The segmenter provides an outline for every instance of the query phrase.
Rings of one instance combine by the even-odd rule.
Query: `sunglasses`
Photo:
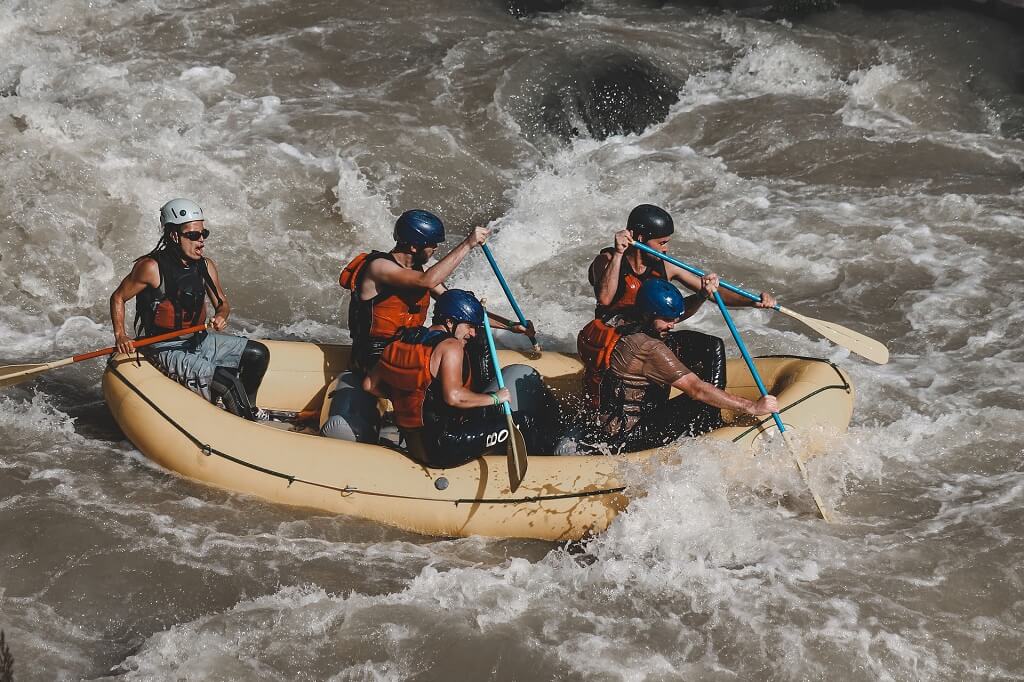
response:
[[[210,231],[207,229],[200,231],[194,231],[182,232],[180,237],[186,238],[191,241],[197,241],[201,238],[206,240],[210,235]]]

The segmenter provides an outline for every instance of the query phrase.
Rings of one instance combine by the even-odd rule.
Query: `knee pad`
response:
[[[248,396],[250,402],[254,402],[256,394],[265,374],[269,364],[269,349],[261,342],[249,340],[243,350],[240,362],[238,374]]]
[[[215,402],[219,397],[223,402],[226,409],[231,413],[249,420],[255,420],[254,412],[245,389],[234,370],[224,367],[217,367],[213,375],[211,383],[211,396]]]

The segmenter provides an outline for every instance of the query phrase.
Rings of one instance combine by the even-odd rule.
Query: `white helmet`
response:
[[[160,210],[160,220],[162,226],[173,225],[181,225],[190,222],[204,219],[203,211],[199,205],[190,200],[182,198],[177,198],[169,201],[162,206]]]

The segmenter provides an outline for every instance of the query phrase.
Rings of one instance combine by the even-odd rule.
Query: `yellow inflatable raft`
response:
[[[604,530],[629,501],[617,470],[621,463],[656,461],[659,450],[616,456],[547,456],[531,453],[526,477],[515,493],[510,492],[505,455],[482,457],[455,469],[428,469],[394,450],[379,446],[343,441],[241,420],[166,377],[148,363],[116,355],[103,376],[103,390],[110,411],[126,435],[144,455],[164,467],[195,480],[273,501],[368,519],[420,533],[441,536],[480,535],[565,541]],[[781,416],[788,429],[822,427],[834,431],[846,431],[852,412],[853,390],[846,373],[826,361],[788,356],[757,358],[757,365],[768,390],[779,398]],[[272,357],[257,400],[263,408],[284,411],[320,410],[328,384],[348,366],[349,347],[295,342],[266,341]],[[501,350],[501,364],[522,363],[535,367],[558,395],[578,393],[582,369],[577,357],[559,353],[528,354]],[[772,420],[725,414],[726,426],[703,437],[734,442],[739,448],[754,448],[766,432],[777,430]],[[729,392],[756,399],[757,389],[741,360],[731,360],[728,367]]]

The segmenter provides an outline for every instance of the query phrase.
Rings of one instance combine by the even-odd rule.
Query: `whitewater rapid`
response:
[[[107,298],[133,261],[158,241],[157,210],[171,196],[191,196],[203,206],[213,235],[208,245],[233,306],[231,330],[257,337],[345,342],[346,299],[337,285],[338,269],[360,250],[388,247],[394,218],[408,207],[428,208],[444,218],[453,242],[476,222],[494,227],[491,247],[545,348],[570,351],[594,306],[585,268],[639,202],[668,208],[678,225],[670,253],[752,290],[769,289],[789,308],[859,330],[887,344],[893,360],[874,366],[770,311],[742,310],[735,318],[752,352],[824,357],[849,371],[857,393],[852,428],[809,465],[811,478],[838,520],[821,524],[784,452],[768,451],[755,465],[725,446],[682,440],[669,466],[630,478],[636,499],[605,534],[577,546],[477,538],[435,539],[217,491],[161,471],[126,442],[101,402],[99,361],[56,371],[0,394],[0,623],[16,661],[16,679],[597,679],[1022,679],[1024,439],[1020,329],[1024,327],[1024,144],[1009,125],[1024,112],[1016,69],[1024,62],[1019,32],[987,18],[947,10],[875,12],[849,7],[776,21],[664,3],[587,1],[561,12],[514,18],[501,2],[293,2],[0,2],[0,365],[49,360],[110,344]],[[473,253],[450,281],[496,301],[503,296],[481,255]],[[693,327],[728,338],[725,325],[708,309],[692,320]],[[502,336],[498,343],[525,348],[521,337]]]

